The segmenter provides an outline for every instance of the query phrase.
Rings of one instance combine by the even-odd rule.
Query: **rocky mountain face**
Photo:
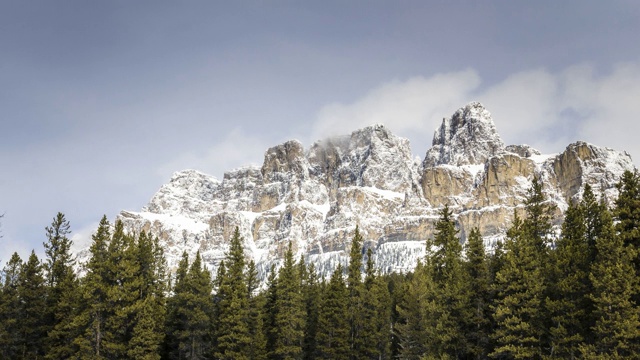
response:
[[[341,262],[345,264],[356,224],[365,238],[365,246],[373,249],[378,267],[384,272],[411,270],[424,254],[424,241],[432,236],[439,209],[447,203],[454,211],[463,241],[471,228],[479,227],[488,248],[505,235],[515,211],[522,211],[522,202],[534,176],[541,177],[547,197],[558,206],[558,223],[569,202],[580,199],[583,185],[588,183],[609,202],[617,195],[615,185],[624,170],[634,168],[629,154],[580,142],[572,143],[560,154],[545,155],[526,145],[505,146],[496,129],[490,114],[480,103],[473,102],[458,110],[435,131],[432,148],[428,150],[422,163],[414,161],[408,140],[395,136],[381,124],[354,131],[351,135],[320,140],[306,150],[300,142],[293,140],[266,150],[262,167],[245,167],[225,173],[222,181],[194,170],[177,171],[140,212],[122,211],[118,217],[130,231],[146,230],[158,236],[165,247],[170,266],[176,266],[183,250],[193,254],[199,249],[213,273],[228,249],[228,242],[236,226],[243,237],[247,256],[255,260],[260,276],[264,279],[272,263],[278,266],[289,243],[297,254],[314,263],[321,273],[328,274]]]

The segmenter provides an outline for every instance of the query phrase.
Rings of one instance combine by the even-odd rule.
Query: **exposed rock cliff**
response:
[[[296,253],[315,263],[321,273],[330,273],[339,262],[345,262],[355,226],[359,226],[367,247],[373,248],[378,266],[385,272],[411,270],[424,252],[424,240],[432,236],[439,209],[446,203],[452,207],[464,238],[472,226],[479,228],[488,246],[503,236],[515,211],[521,211],[521,204],[534,176],[542,177],[547,197],[558,206],[558,222],[568,202],[580,198],[583,185],[589,183],[610,202],[616,195],[615,184],[624,170],[633,168],[630,155],[580,142],[571,144],[561,154],[545,155],[526,145],[505,146],[497,132],[490,114],[480,103],[474,102],[460,109],[446,119],[435,133],[432,147],[421,164],[414,160],[408,141],[394,135],[381,124],[354,131],[351,135],[326,139],[315,143],[306,152],[299,141],[289,141],[266,150],[262,167],[247,167],[225,173],[222,181],[193,170],[178,171],[153,197],[141,212],[122,211],[119,217],[128,229],[135,231],[143,229],[158,235],[165,246],[170,265],[175,266],[183,250],[193,253],[200,249],[207,264],[215,270],[228,248],[228,241],[236,226],[240,229],[248,256],[256,261],[260,275],[264,278],[271,264],[279,264],[290,241]]]

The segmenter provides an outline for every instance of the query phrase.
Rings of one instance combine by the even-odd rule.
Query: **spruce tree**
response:
[[[267,288],[265,296],[265,303],[263,313],[263,318],[264,332],[266,339],[266,345],[265,349],[267,354],[273,354],[275,351],[277,339],[277,335],[275,331],[276,327],[276,321],[278,309],[277,306],[277,299],[278,279],[274,264],[272,264],[267,279]]]
[[[188,292],[187,279],[187,275],[189,271],[189,261],[187,252],[184,251],[175,273],[172,290],[173,295],[167,299],[167,314],[165,324],[165,335],[164,358],[169,359],[184,359],[185,357],[187,342],[189,338],[189,330],[187,322],[187,301],[190,296]]]
[[[21,338],[20,333],[20,298],[18,290],[19,286],[19,280],[23,265],[23,261],[18,254],[14,252],[4,267],[0,278],[2,281],[2,290],[0,293],[0,359],[17,359],[21,356],[20,342]]]
[[[91,255],[85,267],[86,274],[82,280],[80,289],[81,295],[81,307],[79,313],[73,320],[73,326],[79,335],[75,338],[73,343],[78,349],[74,358],[82,358],[105,359],[103,345],[105,334],[105,326],[109,309],[107,301],[109,286],[106,282],[108,275],[107,261],[108,255],[107,249],[110,239],[110,225],[105,215],[103,216],[96,232],[92,237],[92,243],[89,250]]]
[[[632,300],[633,293],[638,281],[632,261],[633,257],[631,249],[623,244],[625,237],[615,235],[613,228],[613,222],[607,210],[603,217],[603,234],[596,239],[597,254],[589,276],[593,288],[593,292],[590,297],[594,304],[594,312],[595,324],[592,329],[593,335],[593,343],[584,345],[581,349],[586,358],[635,358],[640,352],[638,345],[640,341],[640,321],[637,307]]]
[[[362,250],[363,244],[363,239],[359,231],[359,227],[356,226],[354,237],[352,238],[347,275],[347,284],[349,292],[349,309],[350,337],[351,359],[358,359],[365,345],[362,341],[361,332],[363,325],[362,312],[363,314],[362,305],[364,290],[362,279],[362,273],[361,269],[363,264]]]
[[[362,326],[359,336],[360,346],[357,354],[357,358],[364,359],[390,359],[391,321],[391,298],[386,284],[382,278],[377,275],[374,266],[372,251],[368,248],[367,252],[366,275],[364,283],[362,302]]]
[[[614,214],[614,219],[616,220],[615,231],[629,249],[636,275],[640,273],[640,176],[637,171],[632,172],[628,170],[624,172],[617,186],[619,193],[618,197],[615,202]],[[632,298],[636,304],[640,304],[640,288],[637,284]]]
[[[269,354],[269,358],[276,359],[302,359],[302,348],[303,344],[305,323],[304,314],[304,305],[300,285],[299,272],[294,262],[291,242],[285,254],[284,264],[279,273],[276,291],[276,302],[275,325],[272,336],[275,340],[273,351]]]
[[[469,283],[462,259],[462,247],[460,243],[450,209],[445,205],[435,226],[436,231],[433,239],[427,242],[426,270],[433,286],[429,292],[429,296],[434,305],[427,310],[427,317],[430,322],[429,353],[437,357],[446,356],[456,358],[467,356],[468,346],[464,330],[470,327],[466,324],[473,316],[471,309],[469,297]]]
[[[44,244],[46,259],[44,264],[46,276],[47,297],[46,316],[46,323],[48,334],[46,348],[46,358],[51,359],[69,358],[76,350],[72,347],[73,339],[78,335],[74,330],[72,321],[78,310],[78,282],[73,267],[75,262],[70,250],[72,243],[68,236],[70,232],[70,226],[63,213],[58,213],[54,218],[50,227],[46,227],[47,240]]]
[[[321,293],[317,274],[313,263],[310,263],[303,278],[302,289],[303,298],[305,309],[305,316],[306,320],[305,325],[303,349],[303,358],[306,360],[314,359],[317,351],[317,338],[318,322]],[[301,259],[300,264],[304,265],[304,261]]]
[[[230,250],[227,256],[225,276],[221,280],[221,285],[218,293],[219,299],[217,319],[218,324],[216,358],[223,359],[247,359],[251,341],[248,322],[248,292],[245,275],[245,262],[243,244],[237,227],[230,242]]]
[[[34,251],[32,251],[28,261],[22,266],[18,282],[17,292],[19,300],[18,322],[17,327],[19,335],[19,357],[23,359],[33,359],[42,358],[45,352],[44,343],[46,335],[45,310],[46,312],[46,295],[45,280],[42,265],[39,260]]]
[[[533,236],[531,231],[525,231],[523,222],[515,214],[513,223],[507,234],[502,267],[496,275],[495,283],[497,291],[494,303],[494,316],[496,324],[492,335],[495,346],[490,356],[496,358],[530,359],[542,357],[542,338],[544,330],[543,303],[545,288],[543,271],[541,270],[539,241]]]
[[[489,307],[490,299],[490,285],[491,277],[488,259],[485,253],[485,249],[483,241],[478,228],[473,228],[470,233],[466,243],[465,250],[466,259],[465,266],[470,287],[469,292],[470,305],[472,310],[472,315],[467,323],[468,327],[465,331],[469,348],[469,357],[476,359],[483,359],[487,357],[489,343],[490,319],[490,311]]]
[[[317,345],[318,352],[317,357],[327,359],[345,360],[350,358],[350,328],[348,312],[349,298],[349,293],[343,277],[343,268],[340,263],[331,277],[329,284],[324,292],[318,320]]]
[[[434,311],[435,305],[431,293],[434,287],[429,274],[425,266],[419,261],[414,272],[408,276],[406,281],[402,284],[403,290],[395,292],[401,296],[396,303],[397,318],[394,329],[398,344],[398,352],[397,357],[409,360],[417,360],[432,354],[429,349],[431,339],[435,330],[432,326],[430,316]]]
[[[586,326],[589,303],[588,296],[589,250],[586,235],[586,225],[583,205],[571,204],[565,213],[565,220],[562,226],[562,233],[560,238],[556,243],[556,247],[552,259],[553,270],[551,274],[550,295],[546,301],[546,307],[551,315],[550,337],[551,343],[550,356],[570,359],[574,359],[579,356],[578,347],[584,341],[587,330]]]
[[[248,302],[249,309],[248,314],[248,320],[249,334],[251,341],[251,345],[248,350],[249,351],[248,356],[251,359],[261,360],[266,359],[266,338],[264,335],[263,319],[261,310],[264,306],[264,297],[259,294],[256,294],[259,284],[258,273],[255,266],[255,263],[252,259],[248,264],[246,277],[247,291],[249,297]]]

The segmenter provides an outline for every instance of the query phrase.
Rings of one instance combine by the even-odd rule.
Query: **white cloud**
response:
[[[612,147],[620,151],[626,150],[640,160],[640,143],[637,139],[640,129],[640,63],[617,64],[610,72],[597,75],[594,66],[587,64],[579,64],[554,73],[544,69],[534,69],[513,74],[502,81],[488,86],[481,86],[480,76],[473,70],[440,74],[428,78],[416,77],[403,81],[393,81],[370,91],[360,99],[350,104],[333,103],[320,110],[312,128],[312,136],[316,139],[335,134],[346,134],[355,129],[375,123],[383,123],[399,135],[409,138],[413,142],[413,151],[421,155],[430,147],[431,136],[443,117],[448,117],[458,108],[473,100],[481,101],[492,114],[498,130],[507,144],[529,143],[544,152],[560,151],[571,142],[583,140],[602,146]]]
[[[434,123],[438,123],[444,116],[451,113],[451,109],[455,109],[469,100],[470,93],[480,84],[480,78],[473,69],[459,72],[436,75],[428,78],[420,77],[415,77],[405,81],[392,81],[372,90],[363,97],[352,104],[333,103],[326,106],[320,110],[312,129],[312,140],[320,139],[330,135],[346,134],[356,129],[376,123],[384,124],[394,131],[400,134],[409,133],[420,136],[426,136],[430,140],[434,130]]]
[[[236,128],[231,132],[221,141],[217,143],[213,146],[202,152],[191,152],[182,154],[171,161],[161,166],[158,170],[159,174],[165,178],[167,178],[175,171],[192,168],[219,177],[221,180],[224,172],[235,168],[252,164],[261,164],[265,150],[269,147],[275,145],[268,143],[268,139],[254,135],[247,134],[242,129]]]

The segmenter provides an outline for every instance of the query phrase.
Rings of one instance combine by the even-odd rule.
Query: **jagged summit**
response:
[[[424,161],[424,167],[430,167],[445,164],[456,166],[482,164],[489,158],[504,151],[505,145],[497,132],[490,113],[480,102],[472,102],[457,110],[450,118],[444,118],[440,128],[435,131],[431,149],[427,151]]]
[[[408,140],[397,136],[382,125],[372,125],[343,136],[333,137],[316,142],[307,151],[299,141],[288,141],[265,150],[263,164],[226,171],[221,181],[194,170],[177,171],[140,212],[122,211],[118,217],[130,232],[144,230],[158,236],[171,267],[176,267],[183,250],[193,255],[198,249],[213,273],[228,249],[230,237],[237,226],[243,239],[247,256],[254,260],[261,279],[265,280],[272,265],[280,266],[288,243],[292,244],[296,256],[303,255],[323,275],[330,274],[338,263],[346,264],[354,229],[357,224],[367,247],[373,250],[376,264],[382,272],[410,271],[425,254],[424,241],[434,236],[434,224],[443,205],[450,204],[463,240],[470,229],[478,227],[488,247],[504,236],[514,213],[522,211],[522,202],[534,176],[542,177],[546,195],[558,207],[557,220],[569,202],[580,198],[583,186],[588,183],[610,203],[617,194],[616,184],[624,170],[635,169],[628,154],[580,142],[572,143],[560,154],[545,155],[526,145],[504,146],[489,112],[477,101],[459,109],[440,126],[422,164],[415,162]]]

